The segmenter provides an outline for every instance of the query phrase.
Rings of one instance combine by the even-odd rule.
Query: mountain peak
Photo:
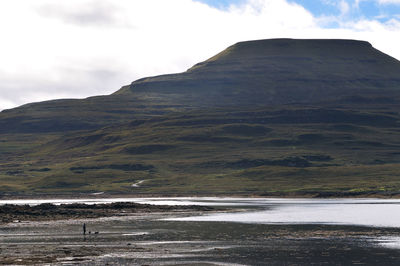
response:
[[[275,56],[304,55],[313,55],[326,56],[329,51],[332,53],[351,54],[364,54],[373,48],[369,42],[365,41],[342,39],[296,39],[283,38],[279,39],[270,39],[258,40],[239,42],[229,47],[223,51],[204,62],[211,62],[221,60],[237,59],[241,58],[250,57]]]
[[[347,48],[351,46],[360,47],[370,47],[372,46],[369,42],[361,40],[345,39],[303,39],[281,38],[274,39],[270,39],[254,40],[239,42],[230,47],[239,47],[243,48],[250,47],[264,47],[264,48],[269,46],[274,47],[285,47],[292,48],[298,46],[304,46],[302,47],[309,46],[334,46],[338,47],[342,46],[346,46]]]
[[[368,42],[352,40],[337,40],[319,39],[315,40],[279,39],[264,40],[240,42],[233,45],[209,59],[194,66],[184,73],[172,74],[143,78],[123,87],[113,95],[86,99],[82,101],[76,100],[66,100],[33,104],[25,106],[5,112],[0,120],[0,129],[8,132],[11,127],[16,131],[49,130],[71,128],[94,128],[103,122],[94,121],[89,115],[100,110],[109,115],[107,121],[113,121],[116,115],[128,120],[134,117],[150,117],[176,111],[209,108],[231,108],[238,109],[249,106],[259,108],[296,104],[319,106],[331,106],[350,105],[354,108],[363,107],[380,102],[400,102],[400,62],[372,47]],[[73,110],[80,110],[78,118],[87,113],[87,120],[73,118],[77,113]],[[49,116],[49,110],[58,110],[60,116]],[[32,119],[32,116],[49,118],[50,122],[46,122],[42,119]],[[14,127],[10,125],[10,116],[15,123]],[[17,115],[21,118],[14,119]]]
[[[393,58],[373,48],[371,44],[365,41],[334,39],[269,39],[240,42],[233,45],[218,54],[203,62],[197,64],[183,73],[158,76],[138,80],[116,94],[135,94],[143,99],[150,96],[162,100],[172,97],[177,97],[193,106],[214,106],[261,105],[299,103],[339,102],[343,99],[356,99],[360,95],[369,97],[373,99],[383,94],[388,93],[397,97],[400,92],[400,62]]]
[[[0,180],[4,181],[0,192],[21,191],[25,193],[67,192],[71,193],[101,191],[139,193],[192,193],[196,194],[235,193],[255,193],[259,195],[284,195],[295,192],[312,195],[370,195],[374,191],[380,195],[399,195],[400,186],[396,177],[400,170],[399,140],[400,136],[400,62],[375,49],[367,42],[348,40],[311,40],[274,39],[236,43],[207,61],[196,65],[184,73],[172,74],[140,79],[111,95],[77,100],[59,100],[26,105],[0,114]],[[144,179],[146,185],[132,189],[132,184]]]

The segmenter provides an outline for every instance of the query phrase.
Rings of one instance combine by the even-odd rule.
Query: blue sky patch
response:
[[[320,16],[322,15],[329,16],[333,15],[335,16],[340,14],[340,11],[337,5],[338,1],[334,1],[314,0],[293,0],[289,2],[293,2],[298,4],[302,6],[311,13],[316,16]]]
[[[241,2],[245,2],[245,0],[195,0],[195,1],[204,3],[210,6],[215,7],[220,9],[224,9],[228,7],[229,5],[234,4],[240,4]]]
[[[385,22],[394,19],[400,19],[400,4],[393,3],[379,4],[379,0],[362,0],[358,1],[358,5],[356,4],[357,0],[343,0],[348,4],[349,8],[347,13],[343,14],[340,7],[341,0],[286,0],[289,2],[298,4],[302,6],[316,17],[332,16],[339,17],[344,21],[364,19],[373,20],[377,20],[381,22]],[[247,1],[245,0],[195,0],[204,3],[216,8],[223,9],[227,8],[230,4],[239,4]],[[328,26],[332,28],[332,25]]]

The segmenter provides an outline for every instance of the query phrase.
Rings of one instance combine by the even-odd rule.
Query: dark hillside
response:
[[[174,97],[179,98],[193,106],[236,106],[240,105],[251,106],[257,105],[262,106],[269,105],[295,103],[310,104],[321,104],[347,102],[352,98],[361,97],[373,101],[377,98],[398,99],[400,92],[400,63],[393,58],[382,53],[375,49],[367,42],[348,40],[307,40],[275,39],[270,40],[242,42],[234,45],[206,61],[196,65],[184,73],[147,78],[136,81],[115,94],[127,94],[132,93],[138,95],[166,99]]]
[[[80,100],[61,100],[30,104],[0,113],[0,133],[36,133],[59,132],[94,129],[131,120],[153,117],[175,112],[179,112],[206,107],[225,107],[256,106],[261,107],[284,104],[300,104],[324,106],[335,106],[341,104],[355,104],[363,106],[377,103],[399,103],[400,95],[400,62],[391,57],[380,52],[364,41],[342,40],[309,40],[273,39],[237,43],[206,61],[193,66],[188,72],[140,79],[127,86],[123,87],[113,95],[96,97]]]
[[[393,195],[400,191],[399,173],[400,161],[399,114],[388,114],[382,110],[354,111],[343,109],[331,109],[282,106],[277,108],[196,111],[143,120],[104,128],[100,130],[63,136],[20,156],[14,156],[2,161],[0,177],[2,181],[1,192],[46,193],[99,192],[175,195],[241,194],[248,195],[334,195]],[[131,186],[140,182],[139,186]]]
[[[0,113],[0,194],[77,193],[104,192],[161,195],[206,195],[210,194],[338,196],[400,196],[400,62],[376,50],[367,42],[347,40],[307,40],[275,39],[238,43],[183,73],[151,77],[138,80],[111,95],[94,97],[80,100],[60,100],[29,104]]]

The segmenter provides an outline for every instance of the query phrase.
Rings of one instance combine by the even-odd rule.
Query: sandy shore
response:
[[[216,222],[190,222],[164,221],[165,218],[207,214],[209,210],[171,207],[172,209],[138,211],[128,213],[123,208],[115,213],[110,213],[106,216],[78,218],[70,217],[42,220],[19,220],[0,224],[0,264],[9,265],[49,264],[54,265],[227,265],[317,265],[323,264],[336,265],[397,265],[400,260],[400,250],[383,245],[386,240],[400,235],[400,230],[396,228],[375,228],[348,226],[308,225],[271,225]],[[82,224],[86,223],[87,235],[82,234]],[[210,210],[213,212],[225,210]]]

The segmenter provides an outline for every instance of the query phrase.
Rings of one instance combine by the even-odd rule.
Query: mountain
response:
[[[303,40],[276,39],[270,40],[242,42],[234,45],[206,61],[194,66],[184,73],[147,78],[136,81],[114,94],[121,95],[129,95],[133,93],[143,98],[152,97],[158,100],[169,102],[180,100],[192,106],[204,107],[217,106],[261,106],[299,103],[304,104],[311,104],[331,102],[335,103],[351,101],[353,97],[369,100],[381,99],[394,100],[393,98],[385,98],[385,94],[395,95],[399,98],[400,66],[398,61],[376,50],[367,42],[344,40]]]
[[[368,42],[349,40],[310,40],[272,39],[238,43],[182,73],[143,78],[123,87],[112,95],[92,97],[80,100],[67,99],[28,104],[0,113],[0,193],[67,193],[107,191],[117,193],[170,194],[321,195],[356,195],[377,194],[394,195],[400,190],[400,184],[397,175],[400,166],[399,137],[400,62],[372,47]],[[131,186],[143,180],[140,185]]]
[[[268,40],[241,42],[230,47],[206,61],[198,64],[183,73],[146,78],[135,81],[131,85],[123,87],[112,95],[93,97],[82,100],[60,100],[29,104],[14,109],[1,112],[0,119],[0,133],[27,133],[69,131],[100,128],[111,123],[127,122],[133,119],[152,117],[172,112],[192,110],[196,108],[225,107],[268,106],[286,104],[305,104],[336,105],[341,104],[387,102],[392,103],[397,102],[400,96],[400,66],[397,60],[376,50],[368,42],[348,40],[307,40],[273,39]]]

